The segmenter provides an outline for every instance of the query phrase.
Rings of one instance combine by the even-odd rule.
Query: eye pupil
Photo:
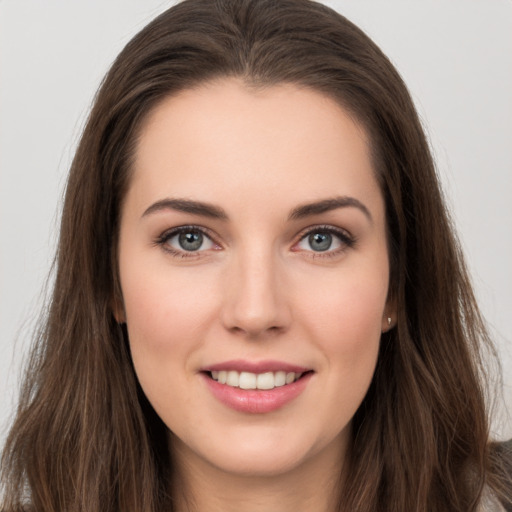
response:
[[[186,251],[197,251],[202,246],[203,242],[203,235],[199,232],[194,232],[190,231],[188,232],[180,233],[178,238],[179,244],[182,249]]]
[[[309,235],[308,240],[311,247],[314,251],[324,251],[328,250],[331,246],[332,242],[332,235],[328,233],[317,233],[319,232]]]

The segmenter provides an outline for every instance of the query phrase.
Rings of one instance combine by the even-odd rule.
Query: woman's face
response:
[[[381,332],[388,328],[387,318],[394,315],[387,303],[389,271],[383,198],[373,172],[365,131],[335,102],[321,94],[292,85],[281,85],[255,90],[232,78],[184,91],[163,101],[146,119],[138,143],[130,187],[123,205],[119,245],[119,262],[123,304],[116,313],[119,321],[126,321],[135,371],[147,398],[172,433],[171,444],[176,456],[232,473],[262,475],[282,473],[316,461],[341,460],[349,434],[351,420],[366,393],[375,369]]]

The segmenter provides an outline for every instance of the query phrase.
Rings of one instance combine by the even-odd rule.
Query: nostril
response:
[[[286,330],[282,327],[277,325],[273,325],[269,327],[258,325],[252,325],[248,324],[243,327],[238,326],[234,326],[228,327],[228,331],[232,333],[232,334],[243,335],[251,339],[263,337],[269,334],[274,335]]]

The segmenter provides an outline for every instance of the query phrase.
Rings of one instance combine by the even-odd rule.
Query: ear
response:
[[[382,320],[381,331],[384,333],[389,331],[395,327],[397,320],[397,307],[395,298],[389,297],[385,307]]]

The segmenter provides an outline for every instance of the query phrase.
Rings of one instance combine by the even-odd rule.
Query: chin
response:
[[[227,457],[220,461],[211,461],[217,469],[234,476],[253,478],[270,478],[290,474],[298,470],[308,460],[296,452],[294,453],[260,453],[248,459],[247,456],[243,456]]]
[[[306,431],[299,435],[287,432],[283,434],[271,430],[264,433],[261,428],[250,431],[233,433],[228,435],[210,437],[207,443],[197,446],[186,445],[187,440],[177,442],[181,447],[175,446],[181,456],[198,458],[209,466],[233,476],[257,478],[264,478],[289,475],[328,459],[334,461],[342,460],[346,436],[336,436],[330,439],[326,438],[319,439],[307,435]]]

